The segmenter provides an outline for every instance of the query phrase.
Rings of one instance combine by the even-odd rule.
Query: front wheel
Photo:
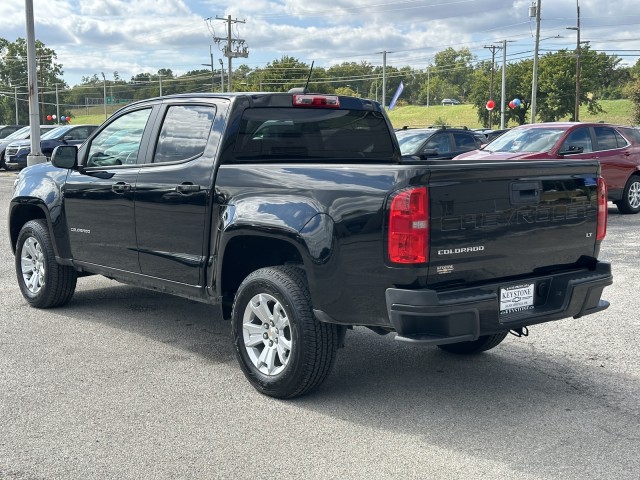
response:
[[[626,184],[623,191],[622,199],[615,203],[619,211],[624,214],[635,214],[640,212],[640,175],[634,175],[629,178]]]
[[[479,336],[478,340],[472,341],[449,344],[437,345],[441,349],[451,353],[462,354],[476,354],[494,348],[504,340],[508,333],[509,332],[503,332],[492,335]]]
[[[241,284],[235,297],[232,314],[232,331],[238,360],[245,375],[254,388],[266,395],[278,398],[293,398],[310,392],[319,386],[327,377],[333,365],[338,345],[338,334],[336,325],[319,322],[313,315],[310,296],[304,272],[296,267],[280,266],[260,269],[250,274]]]
[[[39,308],[45,308],[61,306],[70,300],[75,290],[77,278],[77,273],[72,267],[59,265],[56,261],[46,222],[42,220],[33,220],[26,223],[22,228],[18,236],[16,247],[15,266],[19,286],[24,297],[31,306]]]

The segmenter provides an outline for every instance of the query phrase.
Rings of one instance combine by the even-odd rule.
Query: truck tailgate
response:
[[[547,271],[584,267],[596,256],[598,246],[596,240],[598,206],[597,191],[598,163],[592,161],[548,161],[492,162],[461,161],[432,166],[429,186],[430,222],[430,242],[428,284],[432,289],[478,284],[488,280],[511,279]],[[459,168],[452,176],[451,165]]]

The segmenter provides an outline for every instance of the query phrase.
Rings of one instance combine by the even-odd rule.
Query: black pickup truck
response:
[[[265,395],[293,398],[317,388],[328,375],[347,329],[361,325],[382,334],[393,332],[396,340],[439,347],[452,353],[471,354],[494,348],[511,331],[523,336],[529,325],[595,313],[609,307],[600,294],[612,281],[610,264],[596,260],[607,223],[607,192],[596,161],[427,161],[401,156],[393,130],[383,109],[371,100],[306,93],[176,95],[133,103],[114,114],[80,147],[57,147],[50,164],[34,165],[19,173],[10,206],[8,223],[18,282],[26,301],[38,308],[62,306],[72,298],[78,277],[92,274],[213,304],[230,320],[239,363],[252,385]]]

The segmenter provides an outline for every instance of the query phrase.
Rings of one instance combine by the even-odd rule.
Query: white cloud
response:
[[[48,0],[34,1],[36,36],[56,52],[69,84],[79,83],[81,77],[117,70],[124,79],[140,72],[154,72],[161,68],[170,68],[177,73],[203,68],[201,64],[209,62],[209,45],[213,43],[204,18],[211,17],[216,36],[226,37],[225,23],[214,18],[230,16],[247,22],[234,25],[233,35],[247,40],[250,58],[234,60],[234,65],[245,63],[252,67],[259,67],[284,55],[290,55],[308,63],[315,59],[316,65],[329,66],[334,62],[353,61],[381,64],[380,50],[389,51],[388,64],[400,67],[408,65],[423,69],[433,54],[449,46],[456,48],[469,47],[481,59],[490,55],[482,46],[495,41],[514,40],[508,50],[521,53],[521,57],[531,56],[535,23],[528,15],[530,0],[335,0],[325,3],[296,0],[237,0],[231,3],[214,0]],[[637,11],[637,0],[621,0],[614,3],[597,0],[580,0],[582,22],[580,36],[594,48],[614,53],[617,48],[625,63],[634,63],[640,55],[640,15]],[[542,38],[560,35],[564,38],[546,40],[541,44],[548,49],[575,48],[576,33],[565,29],[576,22],[576,0],[546,0],[542,8]],[[1,0],[0,17],[3,21],[1,36],[11,41],[25,36],[24,0]],[[214,44],[214,61],[223,56]]]

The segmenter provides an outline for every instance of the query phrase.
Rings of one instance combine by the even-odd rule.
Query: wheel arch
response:
[[[219,262],[217,288],[218,294],[222,299],[224,317],[229,318],[230,310],[235,294],[243,280],[252,272],[261,268],[279,265],[298,265],[304,268],[306,254],[299,237],[296,235],[271,232],[267,234],[253,231],[236,230],[227,238],[222,249],[223,255]]]
[[[29,221],[37,219],[42,219],[46,220],[54,245],[54,250],[57,256],[57,248],[50,222],[48,212],[44,204],[36,199],[31,199],[28,201],[21,201],[13,202],[10,209],[9,230],[12,252],[15,254],[16,245],[19,233],[23,226]]]

